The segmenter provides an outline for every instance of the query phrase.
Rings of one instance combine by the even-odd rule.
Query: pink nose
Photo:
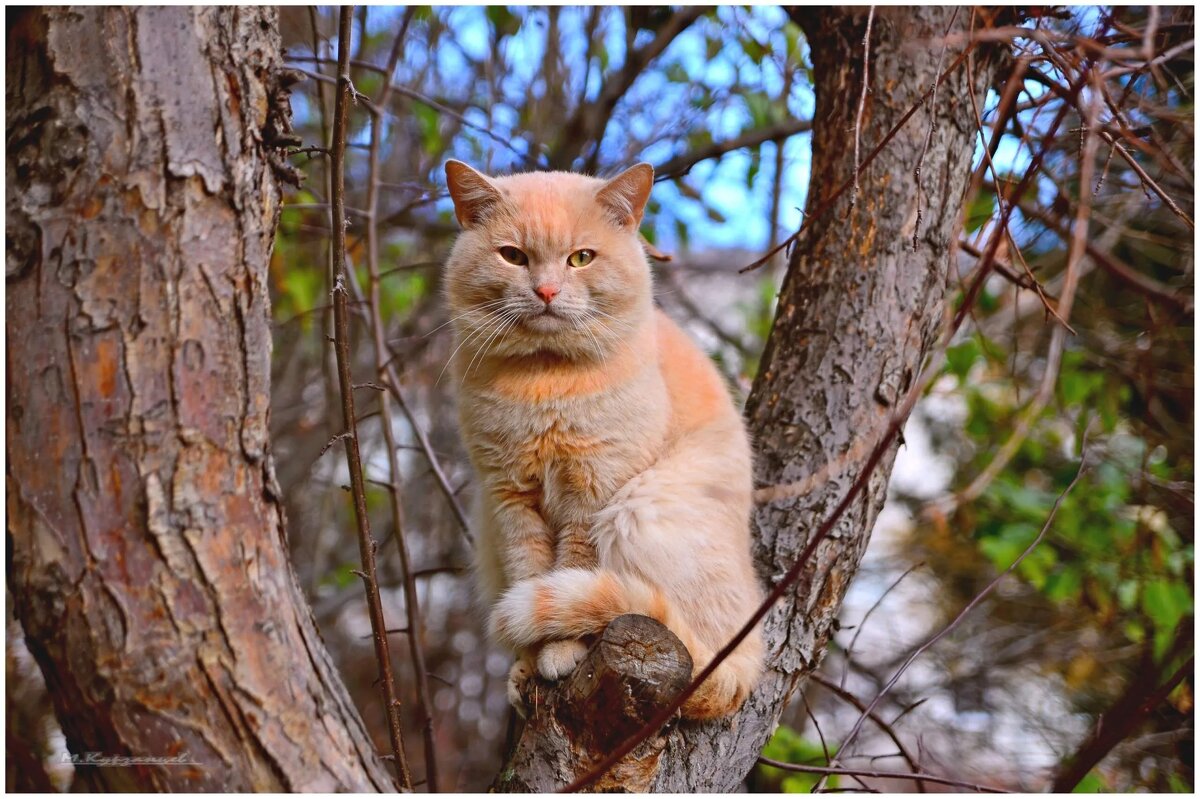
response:
[[[535,293],[542,298],[545,303],[549,305],[559,292],[559,286],[547,283],[535,288]]]

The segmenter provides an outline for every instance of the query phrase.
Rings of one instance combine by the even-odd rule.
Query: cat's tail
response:
[[[490,627],[493,638],[517,650],[548,640],[575,639],[599,633],[616,617],[629,613],[644,615],[659,621],[681,639],[693,660],[693,676],[706,667],[715,651],[700,639],[686,619],[660,589],[634,576],[610,571],[572,568],[554,570],[538,577],[520,582],[506,591],[493,610]],[[683,716],[695,719],[717,718],[732,714],[740,707],[759,677],[761,640],[757,631],[747,641],[719,665],[682,707]]]

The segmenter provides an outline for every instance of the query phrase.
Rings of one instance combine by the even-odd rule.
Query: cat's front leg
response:
[[[557,536],[554,569],[574,568],[594,569],[598,567],[598,557],[589,524],[574,522],[565,525]]]
[[[538,507],[540,492],[502,483],[492,488],[495,501],[495,517],[500,533],[501,558],[507,583],[511,585],[541,575],[553,567],[556,556],[556,536],[541,514]]]
[[[599,566],[597,551],[591,536],[590,525],[579,521],[573,521],[565,524],[559,532],[556,542],[555,569],[595,569]],[[588,650],[586,643],[576,639],[546,641],[536,656],[537,668],[542,677],[549,680],[557,680],[568,676],[585,657]],[[585,504],[581,498],[577,505],[581,507]]]

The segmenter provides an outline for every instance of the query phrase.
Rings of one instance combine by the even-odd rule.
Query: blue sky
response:
[[[774,54],[787,47],[783,32],[786,15],[778,7],[719,8],[717,21],[702,19],[678,36],[652,69],[643,72],[623,102],[605,140],[602,162],[607,168],[628,165],[622,145],[629,133],[643,140],[679,122],[676,113],[701,83],[722,99],[698,120],[717,142],[732,138],[755,125],[745,93],[758,92],[775,99],[782,93],[782,70],[769,57],[756,64],[741,44],[748,36]],[[486,7],[466,6],[437,9],[444,23],[454,31],[455,45],[444,43],[433,51],[410,44],[395,80],[408,84],[429,56],[435,60],[429,81],[449,101],[473,98],[463,115],[474,124],[490,128],[527,151],[515,112],[527,94],[545,91],[538,79],[546,44],[544,9],[512,8],[521,26],[501,43],[506,72],[500,101],[485,109],[468,77],[475,73],[468,59],[482,63],[490,56],[492,28]],[[718,221],[672,182],[658,183],[654,195],[661,211],[648,219],[655,223],[659,246],[669,251],[681,250],[677,226],[686,227],[690,249],[725,248],[764,250],[767,246],[776,144],[763,144],[756,176],[747,180],[754,154],[743,149],[694,166],[687,182],[724,221]],[[785,141],[781,219],[781,237],[799,227],[810,175],[811,143],[806,133]],[[514,155],[477,132],[467,131],[451,147],[450,153],[487,170],[490,160],[498,172],[520,164]],[[587,49],[583,31],[589,8],[565,7],[560,14],[558,45],[564,63],[582,63]],[[812,117],[814,100],[806,78],[799,73],[787,100],[787,114],[798,119]],[[645,147],[632,157],[660,164],[687,148],[678,135]],[[1007,136],[993,160],[1003,170],[1024,170],[1031,157]],[[625,60],[624,25],[611,23],[603,38],[611,70]],[[403,8],[371,7],[368,26],[373,36],[396,29]],[[603,89],[599,68],[589,72],[585,97],[592,99]],[[678,64],[686,79],[669,79],[665,67]],[[634,43],[637,48],[653,35],[644,29]],[[568,96],[577,97],[583,86],[566,86]],[[434,168],[428,178],[440,183],[442,170]],[[446,199],[436,209],[449,214],[450,206]],[[1030,84],[1032,97],[1045,90]],[[802,42],[800,63],[808,62]],[[433,93],[430,86],[413,86]],[[976,142],[976,159],[983,153]]]

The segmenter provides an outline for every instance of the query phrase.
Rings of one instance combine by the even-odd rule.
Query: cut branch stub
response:
[[[493,787],[500,792],[550,792],[561,788],[587,772],[617,745],[664,707],[688,684],[693,671],[692,659],[681,641],[668,628],[648,617],[630,614],[618,617],[606,629],[571,676],[557,684],[535,678],[529,682],[529,717],[513,752]],[[591,791],[648,792],[666,739],[660,735],[647,740],[592,786]]]

